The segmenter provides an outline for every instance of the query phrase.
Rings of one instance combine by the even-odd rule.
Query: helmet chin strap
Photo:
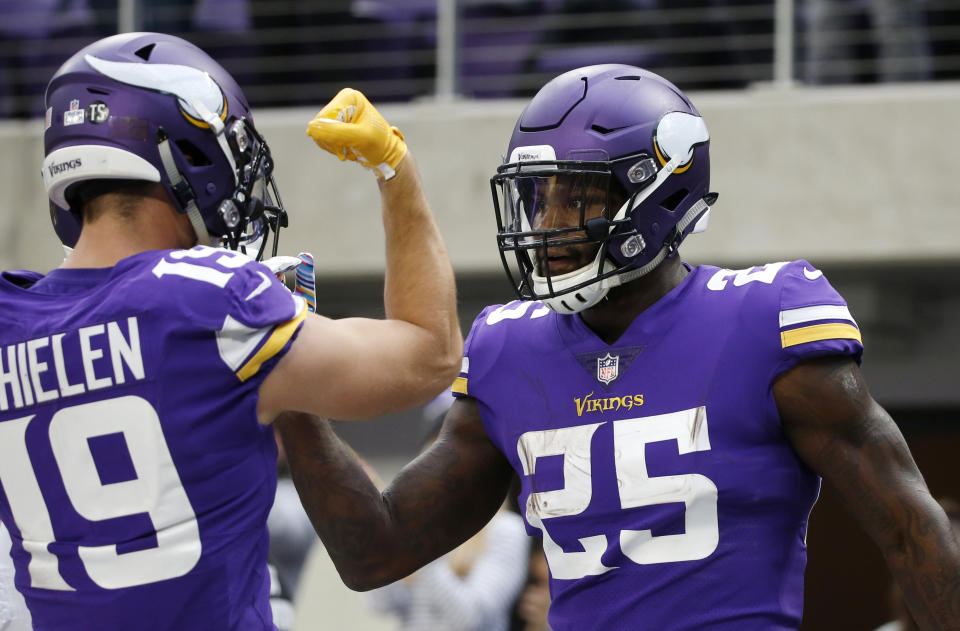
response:
[[[665,243],[651,261],[638,268],[631,269],[608,279],[609,287],[619,286],[636,279],[647,274],[659,265],[669,254],[675,250],[678,244],[675,240]],[[704,197],[699,200],[687,210],[681,220],[677,222],[673,232],[678,237],[683,234],[687,227],[702,216],[705,212],[709,211],[711,201]]]
[[[171,185],[172,190],[178,201],[186,211],[197,238],[197,242],[204,245],[213,244],[213,242],[195,201],[195,196],[188,183],[176,167],[169,143],[169,138],[164,134],[162,139],[158,143],[158,149],[165,172]]]
[[[669,160],[657,173],[654,181],[632,201],[628,200],[622,205],[614,219],[614,222],[625,218],[629,210],[639,206],[644,202],[657,190],[682,162],[682,156],[678,154]],[[671,245],[665,244],[655,256],[649,262],[638,268],[631,269],[605,280],[608,288],[622,285],[647,274],[659,265],[673,249]],[[696,204],[685,215],[678,224],[683,223],[683,229],[689,222],[688,217]],[[616,229],[616,224],[611,221],[610,234]]]
[[[171,185],[172,190],[178,201],[185,210],[196,235],[198,243],[214,245],[214,241],[196,204],[196,197],[188,182],[179,171],[176,166],[170,146],[169,137],[164,133],[162,139],[158,143],[158,149],[165,172]],[[225,126],[220,118],[197,100],[190,104],[207,124],[215,135],[222,150],[231,167],[235,185],[238,180],[236,164],[224,134]]]
[[[209,126],[211,130],[215,135],[223,153],[230,165],[234,178],[234,184],[239,183],[239,177],[233,153],[226,139],[225,130],[225,125],[218,115],[210,110],[201,101],[192,101],[190,104],[193,108]]]

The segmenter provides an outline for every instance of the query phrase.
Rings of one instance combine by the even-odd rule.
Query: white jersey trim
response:
[[[849,311],[848,307],[841,305],[816,305],[781,311],[779,315],[780,325],[782,327],[808,322],[826,320],[844,320],[850,322],[856,326],[856,323]]]

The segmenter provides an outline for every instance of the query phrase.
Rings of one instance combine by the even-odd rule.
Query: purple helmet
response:
[[[274,255],[278,231],[287,221],[272,175],[273,161],[266,143],[255,129],[247,101],[233,78],[200,48],[178,37],[154,33],[128,33],[101,39],[76,53],[60,67],[46,87],[45,157],[42,174],[51,205],[51,215],[57,235],[65,246],[73,247],[80,234],[80,210],[86,200],[130,181],[161,182],[179,211],[188,214],[200,243],[211,243],[211,235],[235,250],[253,249],[260,258],[272,227]]]
[[[491,180],[498,225],[498,244],[507,274],[522,300],[541,300],[555,311],[571,314],[593,306],[612,288],[652,271],[689,233],[705,229],[708,209],[718,196],[709,192],[709,133],[696,108],[672,83],[649,71],[626,65],[610,64],[580,68],[562,74],[545,85],[522,112],[509,143],[509,157]],[[551,272],[551,256],[569,245],[597,243],[597,251],[591,262],[570,271]]]

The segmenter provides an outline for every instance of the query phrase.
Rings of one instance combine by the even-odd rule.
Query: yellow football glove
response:
[[[387,181],[395,175],[395,170],[408,151],[403,136],[397,127],[390,126],[362,93],[351,88],[344,88],[309,122],[307,132],[318,146],[344,160],[352,160],[373,171]]]

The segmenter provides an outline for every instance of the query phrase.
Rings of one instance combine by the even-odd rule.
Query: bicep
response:
[[[433,351],[433,339],[424,329],[404,321],[351,318],[336,320],[311,314],[304,321],[290,348],[261,386],[258,411],[263,422],[270,422],[282,410],[297,410],[340,420],[372,418],[422,403],[451,382],[454,376]]]
[[[803,362],[780,376],[774,385],[774,394],[785,433],[801,459],[822,477],[827,485],[834,489],[868,533],[881,545],[898,545],[898,534],[911,524],[918,525],[935,506],[904,439],[895,422],[871,396],[863,376],[855,362],[846,357],[828,357]]]

